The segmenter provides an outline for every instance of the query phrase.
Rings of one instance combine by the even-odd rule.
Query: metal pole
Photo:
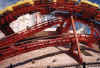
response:
[[[83,68],[86,68],[86,63],[84,61],[83,66]]]
[[[73,16],[71,16],[71,19],[72,27],[75,39],[77,48],[78,48],[78,54],[80,59],[82,60],[80,48],[79,42],[76,30],[75,22]]]

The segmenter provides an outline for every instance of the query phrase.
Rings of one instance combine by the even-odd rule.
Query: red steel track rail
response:
[[[88,48],[93,46],[91,45],[100,40],[99,35],[96,31],[98,29],[94,26],[96,26],[94,22],[89,19],[92,19],[100,22],[100,11],[97,9],[100,9],[92,6],[86,6],[82,4],[78,5],[75,5],[75,2],[69,2],[53,3],[54,2],[46,4],[46,3],[41,4],[39,3],[35,3],[35,5],[27,5],[26,7],[24,3],[24,5],[20,5],[12,8],[15,10],[7,14],[6,11],[0,19],[0,29],[3,30],[2,27],[5,26],[6,23],[8,25],[4,28],[9,28],[9,29],[4,31],[10,32],[12,34],[8,35],[6,32],[7,36],[7,37],[1,40],[0,41],[0,61],[23,53],[34,50],[46,47],[55,46],[63,46],[67,43],[72,43],[70,50],[69,49],[70,53],[71,54],[77,58],[78,62],[81,63],[82,63],[81,51],[80,50],[79,42],[83,42],[87,43]],[[50,14],[50,13],[55,10],[66,11],[70,13],[66,14],[66,18],[64,15],[64,14],[55,13],[56,18],[54,19],[39,23],[40,24],[35,25],[28,29],[15,34],[15,33],[9,31],[12,31],[9,27],[9,24],[13,21],[15,20],[20,16],[24,14],[30,13],[34,11],[35,12],[40,12],[42,14]],[[66,37],[57,37],[59,38],[45,40],[33,42],[34,43],[21,44],[17,46],[14,44],[17,42],[33,35],[45,29],[53,26],[59,24],[60,24],[60,30],[57,31],[61,32],[59,34],[67,33],[71,26],[73,27],[73,36],[70,35],[72,34],[66,35]],[[91,34],[87,35],[80,35],[76,33],[75,23],[76,21],[86,25],[90,28],[91,32]],[[76,54],[74,53],[75,49],[76,47],[78,50],[78,54]],[[77,13],[82,15],[80,17],[76,15]],[[64,27],[63,28],[64,23],[65,21],[67,25]],[[98,38],[95,37],[95,31]],[[19,10],[20,8],[20,12]],[[76,18],[73,18],[74,17]]]

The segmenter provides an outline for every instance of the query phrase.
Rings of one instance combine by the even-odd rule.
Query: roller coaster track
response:
[[[0,44],[0,48],[5,47],[5,46],[9,46],[8,44],[16,43],[15,42],[30,36],[36,34],[37,32],[39,32],[54,25],[52,26],[57,24],[60,23],[60,21],[62,21],[61,19],[54,19],[54,20],[46,21],[46,22],[40,24],[38,24],[27,30],[17,34],[14,34],[6,38],[6,40],[2,40],[0,41],[1,44]],[[4,46],[4,45],[6,45]],[[5,43],[4,43],[5,42]]]
[[[100,24],[96,24],[95,21],[96,21],[100,22],[100,13],[99,8],[85,4],[82,4],[76,5],[75,2],[71,2],[55,3],[50,3],[46,4],[46,3],[35,2],[34,5],[29,3],[26,3],[19,5],[11,7],[13,10],[14,11],[10,11],[8,10],[4,12],[0,15],[0,30],[5,33],[6,36],[7,37],[0,40],[0,61],[16,55],[18,55],[29,51],[38,49],[46,47],[55,46],[63,46],[67,43],[72,43],[71,54],[73,54],[73,56],[77,56],[76,57],[79,63],[82,63],[82,57],[78,54],[78,55],[74,53],[74,49],[79,47],[77,46],[76,42],[75,43],[76,38],[74,36],[66,35],[68,37],[58,37],[54,39],[50,39],[46,40],[38,41],[31,43],[16,45],[14,44],[17,42],[33,35],[45,29],[53,26],[59,24],[61,25],[60,28],[59,32],[62,32],[59,34],[65,33],[63,32],[68,32],[69,29],[72,25],[71,21],[72,22],[77,21],[86,25],[88,25],[89,28],[90,26],[91,34],[89,35],[76,35],[76,36],[79,41],[79,42],[83,42],[87,43],[87,46],[92,47],[92,44],[100,40],[99,31],[100,33],[100,28],[96,28],[98,27],[96,26]],[[32,27],[18,33],[14,33],[12,29],[9,26],[9,24],[18,18],[18,17],[28,13],[32,13],[39,12],[42,14],[51,14],[51,12],[56,11],[58,10],[63,11],[69,12],[65,14],[63,13],[55,13],[56,18],[54,18],[54,19],[39,23],[39,24],[32,26]],[[66,27],[62,27],[64,23],[65,22],[67,23]],[[74,21],[71,18],[72,15],[75,19]],[[97,39],[94,35],[95,32],[97,37]],[[78,53],[81,53],[81,52],[78,51]],[[98,30],[98,32],[95,31]],[[74,45],[72,44],[76,44],[76,45]],[[20,12],[19,10],[20,8]]]
[[[66,43],[69,43],[73,41],[74,40],[75,40],[74,36],[70,37],[63,37],[65,38],[60,37],[53,39],[52,39],[38,40],[34,42],[30,43],[23,44],[25,43],[18,45],[13,46],[16,48],[7,47],[9,48],[1,49],[0,52],[1,55],[0,60],[3,60],[16,55],[24,53],[29,51],[36,50],[42,48],[56,46],[65,46]],[[79,41],[82,42],[87,41],[87,44],[88,46],[89,44],[89,48],[91,44],[88,43],[89,42],[91,41],[89,40],[93,38],[89,36],[86,38],[86,37],[82,35],[78,35]],[[94,41],[96,40],[95,38]],[[84,39],[85,39],[85,40],[84,41]]]

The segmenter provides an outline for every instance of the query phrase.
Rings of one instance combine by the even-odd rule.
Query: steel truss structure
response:
[[[100,24],[98,23],[96,23],[96,21],[99,22],[100,20],[100,13],[99,8],[89,5],[85,3],[76,4],[76,2],[72,1],[65,1],[61,0],[60,2],[44,2],[36,1],[34,5],[32,4],[27,3],[17,6],[13,7],[13,11],[7,11],[3,13],[0,17],[0,29],[4,34],[5,32],[6,38],[0,40],[0,61],[1,61],[10,57],[11,57],[27,52],[38,49],[46,47],[57,46],[65,46],[66,43],[71,43],[71,48],[69,49],[69,53],[76,58],[79,63],[81,64],[83,62],[81,53],[80,48],[80,44],[78,43],[83,42],[87,44],[85,45],[92,48],[94,43],[96,43],[100,41],[100,27],[98,27]],[[10,23],[18,18],[20,16],[28,13],[32,14],[30,13],[40,12],[42,14],[52,14],[50,13],[54,11],[62,11],[67,12],[69,13],[56,13],[56,12],[53,14],[57,17],[54,19],[45,21],[33,26],[30,28],[26,30],[19,33],[14,33],[12,29],[9,26]],[[48,28],[53,26],[58,24],[61,26],[57,27],[58,36],[59,35],[63,35],[64,32],[65,34],[65,36],[63,37],[61,36],[54,39],[48,39],[40,41],[38,40],[34,42],[30,43],[28,43],[24,44],[24,43],[17,45],[15,44],[20,40],[22,40]],[[88,26],[90,29],[91,33],[89,34],[77,34],[76,29],[75,22],[78,22]],[[73,30],[73,34],[67,34],[71,26]],[[64,28],[63,26],[65,22],[67,24]],[[76,54],[75,49],[77,49],[77,53]],[[19,10],[20,8],[20,12]]]

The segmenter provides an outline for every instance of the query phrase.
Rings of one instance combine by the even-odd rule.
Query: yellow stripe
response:
[[[57,2],[57,0],[53,0],[53,2]]]
[[[2,10],[0,10],[0,14],[2,14],[7,11],[13,11],[13,7],[27,3],[34,5],[34,2],[31,0],[25,0],[23,1],[18,1],[17,3],[7,7]]]
[[[0,14],[2,14],[7,11],[13,11],[13,7],[27,3],[34,5],[34,1],[32,0],[25,0],[23,1],[18,1],[17,3],[7,7],[4,9],[0,11]],[[99,5],[95,3],[89,2],[91,1],[83,0],[81,2],[81,3],[85,3],[95,7],[99,7]],[[58,0],[53,0],[53,2],[56,2]],[[74,0],[72,1],[76,1],[78,0]]]
[[[99,7],[99,5],[90,1],[86,0],[82,0],[81,3],[85,3],[95,7]]]

